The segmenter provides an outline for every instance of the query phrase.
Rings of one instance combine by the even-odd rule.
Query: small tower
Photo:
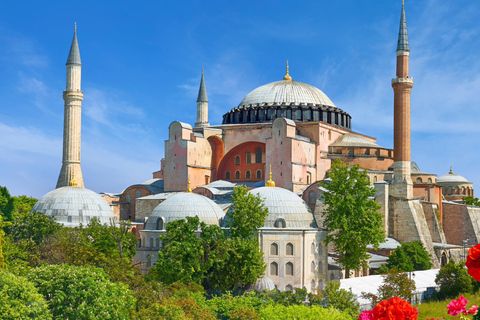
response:
[[[202,67],[202,74],[200,86],[197,101],[197,120],[195,123],[195,128],[200,127],[206,127],[210,126],[209,122],[208,121],[208,100],[204,76],[204,71]]]
[[[409,77],[409,53],[410,53],[408,40],[406,18],[405,13],[404,4],[402,1],[402,8],[399,32],[397,48],[396,52],[397,56],[396,78],[392,79],[392,85],[394,92],[394,176],[392,190],[392,196],[409,199],[413,197],[413,184],[411,178],[411,125],[410,121],[411,109],[410,102],[411,90],[413,86],[413,79]]]
[[[81,103],[83,100],[83,93],[81,90],[81,62],[79,49],[76,32],[76,23],[75,26],[75,31],[68,58],[66,64],[67,72],[66,85],[66,89],[63,93],[64,105],[64,124],[62,168],[57,183],[56,188],[68,186],[71,180],[76,180],[78,187],[84,187],[83,177],[80,165],[81,151]]]

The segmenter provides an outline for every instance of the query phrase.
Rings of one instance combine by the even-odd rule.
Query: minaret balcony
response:
[[[400,83],[405,84],[409,83],[407,84],[412,84],[413,86],[413,78],[409,77],[404,77],[406,78],[396,78],[392,79],[392,85],[395,84]]]

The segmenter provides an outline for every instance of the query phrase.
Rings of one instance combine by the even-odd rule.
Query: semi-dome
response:
[[[198,216],[201,222],[203,222],[209,225],[220,225],[220,220],[224,218],[225,214],[223,210],[213,201],[205,196],[189,192],[183,192],[174,195],[165,200],[156,207],[148,218],[145,226],[145,230],[164,230],[166,224],[172,221],[182,219],[186,219],[186,217],[193,217]]]
[[[249,191],[254,195],[259,194],[263,201],[269,212],[265,222],[264,227],[271,228],[315,228],[317,227],[314,216],[307,205],[304,200],[294,193],[286,189],[277,187],[262,187]]]
[[[326,94],[316,87],[300,82],[289,80],[285,80],[270,83],[259,87],[248,93],[238,106],[227,113],[223,117],[223,124],[251,123],[260,122],[269,122],[278,117],[282,117],[298,121],[320,121],[350,129],[351,125],[351,118],[349,114],[336,107]]]
[[[469,181],[465,178],[464,177],[453,173],[452,168],[449,173],[444,175],[443,175],[437,179],[437,183],[441,184],[442,183],[469,183]]]
[[[88,224],[94,217],[104,224],[109,223],[111,219],[117,220],[115,215],[106,201],[98,194],[91,190],[82,187],[72,186],[66,186],[50,191],[39,200],[34,206],[32,211],[38,211],[55,218],[57,222],[67,226],[77,226],[81,224]]]
[[[268,277],[265,275],[261,275],[257,280],[257,281],[253,286],[253,288],[254,290],[259,292],[264,291],[266,290],[271,291],[276,289],[274,282]]]

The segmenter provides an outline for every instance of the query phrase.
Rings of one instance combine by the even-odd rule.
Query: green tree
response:
[[[83,267],[64,265],[46,265],[32,269],[28,274],[28,278],[35,286],[49,304],[52,313],[55,318],[68,319],[128,319],[130,311],[134,310],[135,304],[135,300],[131,291],[124,284],[111,282],[108,278],[107,274],[102,269],[89,266]]]
[[[462,293],[469,293],[473,292],[474,288],[475,280],[469,275],[467,270],[464,266],[463,262],[456,263],[454,260],[450,260],[449,262],[440,269],[438,274],[435,280],[436,284],[440,287],[439,295],[443,298],[452,297],[456,297]]]
[[[38,200],[38,199],[32,197],[28,197],[25,195],[21,195],[23,196],[15,196],[13,197],[14,201],[14,216],[21,214],[25,214],[31,211]]]
[[[9,272],[0,270],[0,318],[4,320],[33,319],[43,320],[52,319],[46,302],[41,294],[39,294],[33,283],[22,277],[18,277]]]
[[[325,306],[329,306],[341,311],[344,311],[348,313],[353,316],[358,315],[360,311],[360,306],[358,302],[354,293],[350,290],[340,289],[340,283],[335,281],[329,281],[323,291],[323,295],[322,304]]]
[[[12,197],[11,196],[7,188],[5,187],[1,187],[0,185],[0,215],[2,215],[6,221],[11,221],[15,208],[14,202],[14,198]]]
[[[463,203],[467,205],[480,206],[480,199],[473,196],[464,196],[463,199]]]
[[[379,273],[386,273],[393,268],[399,271],[407,272],[419,270],[427,270],[431,268],[432,264],[431,259],[429,254],[423,245],[420,241],[414,241],[412,242],[402,242],[400,247],[399,247],[390,255],[386,265],[382,265],[378,272]]]
[[[367,245],[373,245],[376,249],[385,238],[382,223],[382,217],[378,212],[380,206],[372,198],[375,194],[375,190],[370,184],[367,174],[357,165],[349,166],[338,159],[333,162],[329,175],[332,181],[320,184],[328,191],[323,194],[326,208],[323,213],[324,219],[324,226],[331,231],[326,239],[326,244],[332,242],[339,257],[338,261],[345,267],[347,278],[351,269],[358,270],[368,260]]]
[[[1,214],[0,217],[0,270],[4,270],[7,269],[7,265],[5,259],[6,261],[4,254],[4,248],[7,242],[6,242],[5,238],[5,234],[3,230],[3,227],[7,224],[5,223],[4,223]]]
[[[29,210],[25,212],[16,213],[12,225],[8,229],[10,234],[15,241],[29,240],[34,242],[37,245],[41,243],[47,238],[62,228],[60,224],[56,222],[54,218],[37,211],[30,212]]]

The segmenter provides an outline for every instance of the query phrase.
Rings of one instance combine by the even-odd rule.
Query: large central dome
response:
[[[349,114],[336,107],[326,94],[317,88],[307,84],[295,81],[285,80],[270,83],[257,88],[245,96],[241,103],[223,116],[223,124],[234,124],[267,122],[271,122],[276,118],[281,117],[301,122],[312,121],[319,121],[338,126],[347,129],[351,129],[351,118]]]

